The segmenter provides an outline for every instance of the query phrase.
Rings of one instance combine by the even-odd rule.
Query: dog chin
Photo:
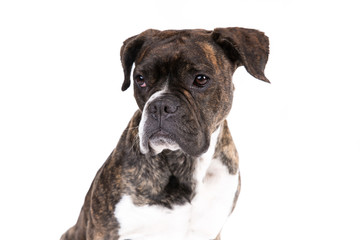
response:
[[[158,138],[159,139],[154,139],[149,141],[149,145],[152,153],[155,155],[159,154],[160,153],[164,150],[167,149],[173,151],[179,150],[180,148],[178,144],[170,139],[166,139]]]
[[[150,154],[155,155],[156,155],[167,149],[168,150],[175,151],[180,149],[178,143],[171,138],[170,135],[165,134],[161,132],[160,132],[156,134],[155,134],[150,137],[146,138],[147,137],[140,137],[140,150],[142,154],[152,153]]]

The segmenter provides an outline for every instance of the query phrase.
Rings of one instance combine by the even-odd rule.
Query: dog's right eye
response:
[[[144,78],[142,75],[137,75],[135,78],[135,80],[139,87],[144,88],[147,86]]]

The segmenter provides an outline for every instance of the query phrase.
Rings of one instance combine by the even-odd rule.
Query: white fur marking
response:
[[[159,154],[160,153],[165,149],[170,149],[168,150],[174,151],[180,149],[179,145],[176,142],[170,141],[158,143],[158,142],[149,141],[149,144],[152,150],[154,151],[155,155]]]
[[[145,132],[144,134],[144,132],[145,124],[147,120],[148,116],[147,111],[148,105],[157,98],[161,97],[167,90],[166,87],[165,89],[155,92],[147,101],[143,109],[141,120],[139,124],[139,133],[140,145],[140,149],[141,153],[145,154],[148,153],[148,146],[145,146],[144,140],[143,140]]]
[[[197,181],[196,194],[192,202],[184,205],[174,205],[172,209],[165,208],[160,206],[138,206],[134,205],[130,196],[124,196],[116,206],[115,215],[120,225],[119,236],[119,240],[129,239],[134,240],[206,240],[215,239],[218,233],[219,233],[231,211],[238,183],[238,176],[229,174],[228,168],[218,159],[213,159],[217,139],[220,129],[218,129],[212,136],[209,150],[197,159],[197,164],[193,178]]]

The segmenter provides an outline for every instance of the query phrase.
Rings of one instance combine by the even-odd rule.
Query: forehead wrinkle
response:
[[[217,72],[212,63],[205,58],[202,54],[194,54],[190,57],[183,52],[178,51],[178,52],[171,54],[166,54],[166,56],[159,55],[154,57],[152,57],[150,53],[149,57],[145,57],[141,63],[137,67],[138,71],[151,72],[156,73],[162,75],[168,75],[177,76],[181,72],[185,71],[189,74],[208,74],[212,75]]]
[[[170,38],[168,39],[164,38],[166,39],[159,39],[158,41],[154,41],[144,45],[143,49],[141,51],[138,56],[136,60],[136,63],[140,63],[145,60],[149,56],[156,56],[154,57],[160,56],[164,56],[166,52],[172,52],[177,48],[177,44],[174,44],[174,39]]]
[[[176,77],[181,71],[186,71],[190,74],[202,73],[211,75],[219,73],[220,69],[215,53],[215,51],[211,44],[201,41],[187,41],[186,43],[178,44],[173,41],[160,41],[155,44],[149,45],[141,54],[138,59],[139,70],[145,70],[146,72],[153,71],[159,77],[162,75],[174,74]]]

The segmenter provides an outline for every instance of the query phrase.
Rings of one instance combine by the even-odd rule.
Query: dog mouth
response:
[[[162,129],[160,129],[154,132],[154,133],[150,135],[149,140],[149,141],[162,143],[171,142],[175,142],[174,137],[173,135],[166,131]]]

